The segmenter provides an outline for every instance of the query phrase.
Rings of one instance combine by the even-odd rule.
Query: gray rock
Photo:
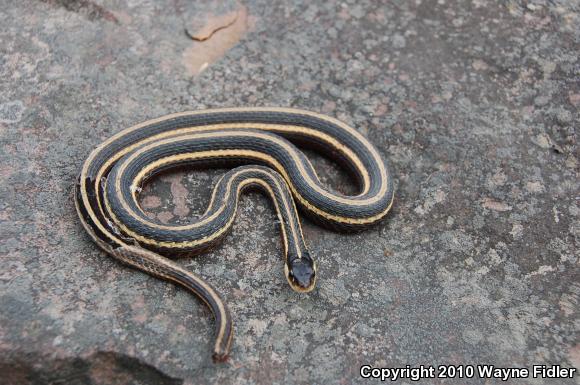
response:
[[[255,0],[244,2],[190,2],[50,0],[31,2],[0,1],[0,174],[2,178],[0,193],[0,373],[7,384],[297,384],[370,383],[359,376],[360,365],[392,366],[485,363],[511,367],[546,364],[580,368],[579,177],[577,132],[580,106],[578,6],[571,0],[525,2],[405,1],[294,2]],[[181,260],[182,265],[210,280],[227,299],[235,319],[236,335],[229,363],[215,366],[210,359],[214,323],[208,310],[191,295],[167,283],[124,267],[97,249],[77,220],[71,190],[81,165],[92,148],[126,126],[172,112],[212,107],[247,106],[289,106],[323,112],[348,122],[370,138],[389,159],[396,178],[396,203],[386,222],[360,234],[336,234],[304,220],[304,233],[320,269],[318,288],[308,296],[292,292],[283,276],[279,235],[269,201],[254,193],[244,198],[233,230],[221,247],[199,257]],[[173,173],[156,179],[140,194],[144,208],[164,221],[185,223],[206,208],[211,187],[222,170]],[[322,181],[348,194],[357,191],[347,176],[325,158],[311,154]],[[509,383],[578,385],[577,379],[529,379]],[[205,42],[193,41],[184,30],[196,36],[210,36]],[[502,383],[475,378],[470,384]]]

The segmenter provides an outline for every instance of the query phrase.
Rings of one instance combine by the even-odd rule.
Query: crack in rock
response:
[[[185,27],[185,32],[187,36],[191,38],[192,40],[202,42],[208,40],[215,34],[220,31],[230,27],[238,21],[238,16],[239,12],[235,12],[232,18],[231,14],[216,18],[212,19],[201,29],[197,31],[192,33]],[[214,27],[212,26],[217,22],[225,17],[229,17],[232,19],[230,21],[220,26]]]
[[[12,359],[0,358],[0,372],[7,384],[16,385],[48,384],[53,385],[61,384],[72,385],[127,385],[131,384],[150,385],[183,385],[183,380],[170,377],[152,365],[137,358],[128,356],[122,353],[106,351],[99,351],[90,355],[57,359],[48,358],[39,353],[23,353]]]
[[[221,58],[233,47],[238,43],[247,32],[253,30],[256,20],[248,14],[246,7],[240,6],[237,10],[218,16],[214,16],[210,14],[206,17],[204,25],[193,33],[187,32],[194,28],[186,28],[186,33],[194,40],[194,44],[183,52],[183,62],[189,74],[196,76],[203,72],[208,66]]]

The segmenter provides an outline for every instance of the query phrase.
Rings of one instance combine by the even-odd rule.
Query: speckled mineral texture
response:
[[[359,367],[482,363],[530,368],[535,363],[580,368],[579,173],[578,133],[580,96],[580,6],[573,0],[499,1],[470,0],[324,1],[248,1],[215,4],[189,1],[0,0],[0,240],[0,384],[325,384],[376,383],[359,377]],[[171,112],[220,106],[290,106],[322,112],[340,118],[367,135],[388,158],[396,177],[396,203],[386,223],[354,236],[334,233],[304,221],[304,234],[320,266],[317,290],[306,296],[291,291],[283,275],[279,235],[270,203],[257,193],[244,197],[233,232],[219,249],[179,263],[211,281],[228,301],[235,318],[236,335],[230,362],[215,366],[210,360],[214,323],[208,310],[189,293],[121,265],[97,249],[78,222],[71,193],[80,165],[94,146],[126,126]],[[163,221],[182,224],[205,209],[212,185],[222,171],[170,173],[151,182],[141,196],[143,208]],[[331,161],[312,155],[324,182],[344,191],[356,191]],[[508,384],[580,384],[578,379],[523,379]],[[428,380],[421,383],[495,384],[500,380]]]

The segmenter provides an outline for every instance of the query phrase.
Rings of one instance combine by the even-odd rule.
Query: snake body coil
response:
[[[116,259],[158,277],[178,283],[198,295],[210,308],[215,316],[217,330],[213,356],[216,361],[226,360],[229,351],[233,333],[231,316],[222,299],[209,284],[166,257],[198,253],[217,243],[232,226],[240,194],[247,188],[259,188],[272,199],[280,221],[285,259],[285,275],[292,288],[300,293],[312,290],[316,280],[316,264],[306,248],[295,203],[310,217],[322,225],[336,230],[357,231],[372,225],[383,219],[390,209],[393,199],[392,178],[384,160],[371,143],[354,129],[332,118],[303,110],[272,108],[235,108],[179,113],[148,121],[124,130],[110,138],[93,150],[83,165],[76,188],[76,207],[84,227],[98,245]],[[204,166],[225,164],[239,165],[223,176],[215,186],[206,212],[187,225],[167,225],[147,216],[138,204],[138,190],[147,179],[164,170],[178,166]],[[293,143],[321,151],[344,166],[357,180],[360,192],[354,196],[347,196],[331,191],[320,182],[309,160]]]

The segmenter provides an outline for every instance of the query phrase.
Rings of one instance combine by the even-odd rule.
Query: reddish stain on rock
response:
[[[580,106],[580,95],[579,93],[575,94],[574,93],[570,93],[569,96],[569,100],[571,104],[575,106],[575,107]]]
[[[186,200],[188,193],[187,188],[183,185],[182,180],[185,174],[181,173],[176,174],[168,176],[167,179],[171,184],[170,188],[173,200],[174,207],[173,214],[181,218],[185,217],[189,214],[190,210],[187,204]]]
[[[143,208],[150,209],[157,208],[161,206],[161,200],[159,197],[155,196],[146,196],[148,197],[144,197],[141,203],[143,207]]]
[[[169,222],[174,217],[173,214],[167,211],[164,211],[157,214],[157,218],[163,223],[165,224]]]

